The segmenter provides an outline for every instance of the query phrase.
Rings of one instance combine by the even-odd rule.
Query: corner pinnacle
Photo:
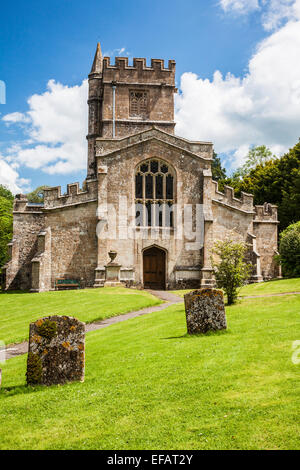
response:
[[[90,74],[91,73],[102,73],[103,64],[103,60],[101,48],[100,44],[98,41],[97,46],[96,52],[95,54],[93,63]]]

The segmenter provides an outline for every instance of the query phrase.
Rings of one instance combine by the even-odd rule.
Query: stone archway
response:
[[[153,247],[148,248],[143,251],[143,278],[144,288],[163,290],[166,288],[166,255],[165,251],[155,246],[151,246]]]

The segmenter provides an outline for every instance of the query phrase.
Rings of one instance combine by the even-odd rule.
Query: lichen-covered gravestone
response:
[[[52,316],[40,319],[35,322],[30,324],[29,339],[29,345],[26,376],[28,385],[42,384],[46,385],[61,384],[73,381],[84,381],[85,361],[85,324],[72,317],[64,316]]]
[[[188,293],[184,296],[186,316],[188,334],[205,333],[210,331],[226,329],[227,327],[224,303],[223,292],[220,290],[209,288],[202,288]]]

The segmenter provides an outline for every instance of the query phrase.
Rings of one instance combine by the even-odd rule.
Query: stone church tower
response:
[[[278,270],[272,258],[277,251],[277,207],[272,205],[254,206],[252,195],[243,192],[240,199],[234,198],[233,188],[225,187],[224,193],[219,191],[217,183],[212,180],[211,167],[213,147],[211,142],[188,141],[175,135],[174,109],[175,77],[175,62],[171,59],[166,68],[162,59],[152,59],[150,67],[143,58],[135,58],[130,66],[126,57],[116,58],[113,66],[108,57],[103,57],[98,44],[89,79],[89,106],[87,176],[81,190],[78,183],[68,184],[66,193],[62,195],[60,186],[47,189],[44,195],[44,205],[29,204],[25,196],[17,194],[14,205],[14,226],[13,239],[9,246],[11,259],[3,268],[3,285],[5,289],[17,288],[41,291],[54,289],[58,280],[77,281],[81,287],[99,287],[108,282],[110,267],[118,271],[116,281],[125,285],[162,289],[206,286],[214,283],[211,261],[212,247],[216,240],[222,240],[228,237],[248,243],[250,257],[253,263],[252,282],[278,277]],[[108,252],[118,252],[115,262],[109,263]]]

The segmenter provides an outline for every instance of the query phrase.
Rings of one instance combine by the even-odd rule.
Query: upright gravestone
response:
[[[52,316],[40,319],[35,322],[30,324],[29,339],[29,345],[26,376],[28,385],[41,384],[45,385],[62,384],[73,381],[84,381],[85,361],[85,324],[72,317],[64,316]]]
[[[209,288],[204,288],[192,291],[184,296],[186,316],[188,334],[205,333],[209,331],[227,329],[223,293],[221,290]]]

